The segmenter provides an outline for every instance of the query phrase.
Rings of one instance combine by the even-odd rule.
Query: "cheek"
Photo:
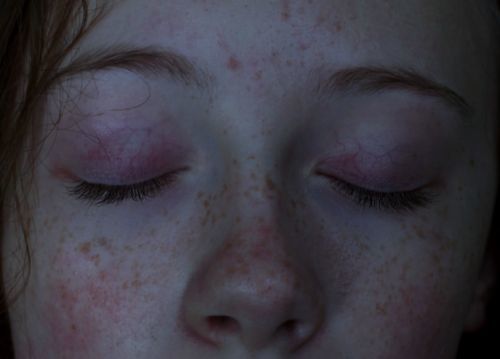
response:
[[[58,255],[52,266],[52,275],[47,279],[44,299],[42,303],[42,311],[49,328],[47,344],[50,350],[71,355],[89,355],[102,352],[111,347],[113,341],[124,339],[115,337],[117,332],[124,337],[130,336],[132,329],[136,327],[148,305],[152,300],[152,295],[145,280],[146,274],[141,271],[138,265],[123,265],[128,262],[122,257],[118,260],[113,259],[109,261],[103,260],[96,262],[96,255],[91,253],[82,254],[71,253]]]
[[[86,348],[91,348],[103,333],[99,332],[111,323],[119,323],[119,310],[125,306],[129,307],[131,303],[126,302],[120,290],[116,285],[120,277],[111,270],[104,270],[96,275],[87,275],[85,279],[78,279],[67,277],[54,278],[49,284],[45,306],[51,338],[51,347],[68,353],[72,351],[79,353],[85,352]]]
[[[387,329],[386,347],[394,357],[419,357],[433,358],[437,348],[443,345],[445,327],[449,327],[450,322],[449,307],[445,305],[443,297],[433,288],[427,288],[406,285],[394,288],[392,292],[388,292],[389,295],[375,302],[375,310],[381,327]]]
[[[464,307],[463,294],[459,288],[450,284],[454,282],[451,278],[439,273],[438,267],[424,259],[419,262],[413,262],[407,265],[403,264],[379,281],[379,287],[371,291],[371,314],[374,319],[374,330],[381,334],[381,352],[386,353],[385,358],[446,358],[453,349],[460,334]]]

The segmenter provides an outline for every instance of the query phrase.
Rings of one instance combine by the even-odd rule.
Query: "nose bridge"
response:
[[[284,214],[279,211],[283,204],[283,200],[286,195],[282,188],[280,177],[279,164],[265,153],[273,151],[266,151],[262,148],[240,155],[231,159],[230,166],[228,170],[230,181],[227,185],[228,191],[224,199],[225,201],[224,209],[238,226],[239,228],[244,227],[254,228],[256,224],[259,224],[261,229],[268,228],[267,231],[274,230],[276,235],[277,228],[272,229],[271,226],[278,226],[277,220]],[[247,234],[255,237],[258,233],[253,233],[247,232]],[[234,221],[237,217],[238,221]]]
[[[277,231],[275,225],[269,223],[259,217],[254,225],[228,236],[214,259],[217,261],[220,274],[225,276],[225,281],[235,279],[241,283],[246,285],[257,294],[258,293],[273,295],[271,288],[280,289],[276,292],[282,295],[297,289],[300,281],[300,277],[293,266],[294,259],[287,249],[286,239],[283,233]]]

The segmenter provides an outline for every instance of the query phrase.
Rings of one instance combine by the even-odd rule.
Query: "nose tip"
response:
[[[185,313],[185,321],[198,338],[217,347],[234,344],[235,341],[250,351],[261,350],[268,346],[275,346],[287,351],[292,351],[301,346],[311,338],[318,328],[322,318],[320,305],[302,293],[289,290],[270,285],[267,295],[249,283],[234,283],[225,283],[225,288],[219,291],[217,287],[213,287],[204,292],[192,291],[186,295],[189,299]]]
[[[218,294],[225,299],[216,305],[212,302],[200,300],[204,297],[199,297],[198,305],[191,305],[187,312],[186,319],[193,331],[205,341],[217,346],[238,342],[251,351],[258,350],[270,345],[278,346],[289,351],[299,347],[309,339],[317,329],[320,318],[318,308],[306,303],[295,303],[291,295],[278,300],[264,297],[258,298],[255,293],[248,293],[231,294],[222,292]]]
[[[309,341],[321,326],[323,315],[322,295],[313,275],[305,271],[303,266],[295,265],[293,261],[270,256],[261,256],[260,259],[250,258],[240,252],[233,251],[211,259],[194,274],[186,290],[183,303],[184,324],[198,340],[216,347],[232,346],[236,345],[245,347],[250,353],[269,347],[284,352],[294,351]],[[253,251],[242,249],[247,255]]]

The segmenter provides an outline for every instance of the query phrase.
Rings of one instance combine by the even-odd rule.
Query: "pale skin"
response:
[[[157,75],[115,68],[78,74],[60,83],[65,92],[52,92],[43,121],[48,134],[37,171],[38,200],[33,213],[32,272],[27,288],[10,311],[17,358],[453,358],[463,330],[478,328],[483,321],[483,291],[492,275],[482,269],[496,190],[495,84],[493,60],[488,60],[488,37],[480,35],[482,21],[473,2],[440,1],[237,1],[153,0],[120,2],[81,43],[80,53],[112,44],[162,47],[183,55],[203,70],[206,87],[176,80],[164,73]],[[475,110],[468,115],[443,98],[399,87],[371,93],[341,89],[321,101],[314,95],[314,80],[353,65],[411,68],[456,92]],[[183,168],[171,186],[139,203],[132,200],[98,206],[71,196],[65,188],[76,180],[112,185],[123,185],[141,182]],[[376,191],[394,192],[434,186],[437,196],[430,204],[402,213],[363,206],[331,183],[325,174]],[[15,252],[21,237],[13,224],[7,228],[4,254]],[[4,256],[6,281],[19,265],[13,255]],[[54,120],[62,104],[62,117],[53,132]]]

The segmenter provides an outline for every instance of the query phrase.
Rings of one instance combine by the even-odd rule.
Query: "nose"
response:
[[[192,338],[214,347],[244,346],[250,353],[269,348],[285,353],[289,353],[303,346],[311,339],[321,326],[323,315],[323,295],[315,276],[284,250],[283,238],[273,233],[268,226],[260,226],[229,238],[219,250],[208,258],[199,266],[190,279],[183,300],[183,323]]]

